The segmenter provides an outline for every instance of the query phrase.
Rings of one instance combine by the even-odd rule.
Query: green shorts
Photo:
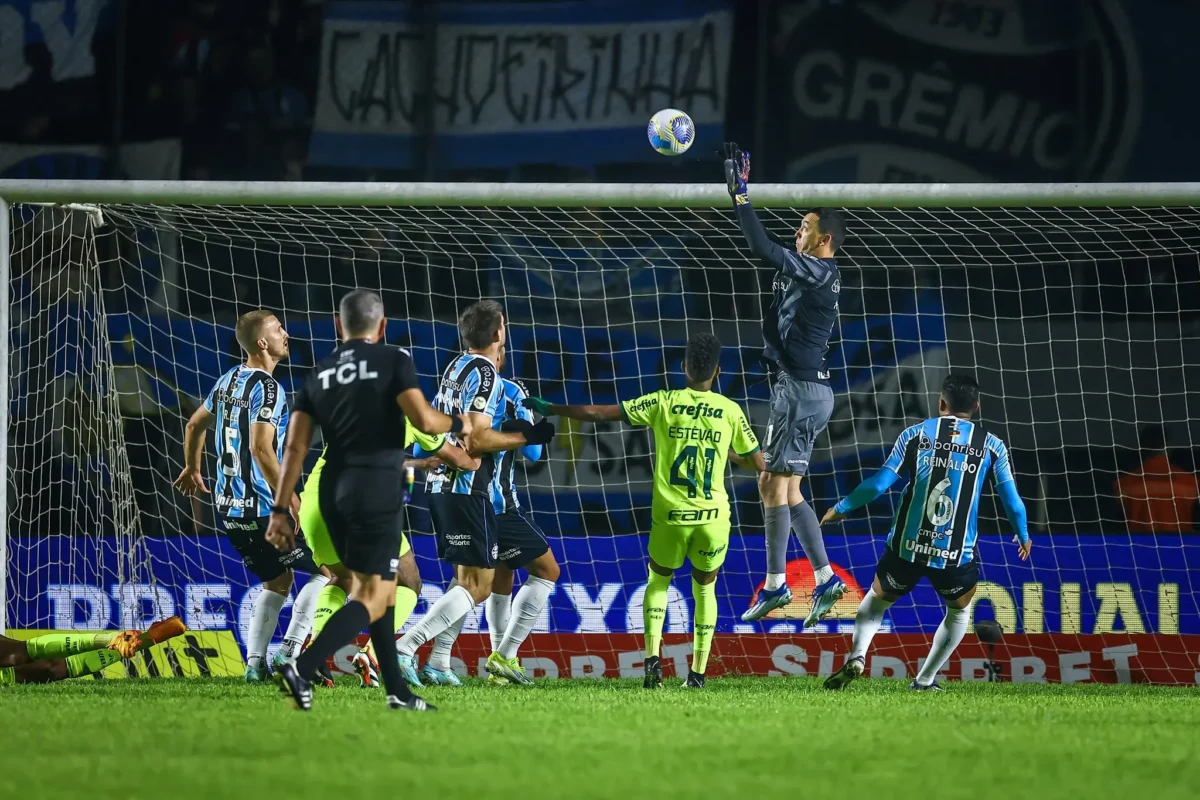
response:
[[[313,484],[311,493],[307,483],[301,497],[301,505],[299,517],[300,528],[312,552],[314,562],[320,567],[342,562],[334,547],[321,511],[319,501],[318,486]],[[401,558],[412,550],[406,535],[402,534],[399,554]]]
[[[730,524],[728,520],[696,525],[669,525],[657,522],[652,524],[648,549],[650,557],[659,565],[675,570],[683,566],[685,559],[691,562],[692,568],[705,572],[715,571],[722,566],[727,556],[730,534]],[[317,549],[314,543],[313,548],[315,554]]]

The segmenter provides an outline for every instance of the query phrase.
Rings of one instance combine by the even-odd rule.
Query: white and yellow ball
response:
[[[679,155],[687,151],[695,139],[695,125],[687,113],[676,109],[663,109],[654,114],[649,122],[647,131],[650,144],[659,153],[670,156]]]

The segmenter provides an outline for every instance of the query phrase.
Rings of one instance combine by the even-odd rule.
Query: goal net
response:
[[[683,346],[692,332],[714,331],[724,345],[718,389],[744,406],[761,437],[769,408],[760,323],[773,275],[752,261],[720,187],[654,187],[649,200],[612,199],[604,187],[466,186],[460,198],[414,199],[414,186],[341,186],[339,206],[304,187],[273,187],[275,204],[240,204],[233,188],[220,201],[109,202],[75,209],[14,202],[8,212],[8,355],[6,622],[10,630],[137,627],[170,613],[182,616],[192,632],[171,663],[126,665],[135,674],[237,674],[257,584],[213,526],[213,507],[173,493],[186,418],[239,355],[232,324],[239,314],[261,307],[277,312],[291,337],[291,356],[275,373],[289,391],[335,344],[332,313],[341,294],[357,286],[381,291],[390,319],[388,340],[412,349],[427,397],[458,346],[455,315],[478,298],[500,299],[510,319],[507,374],[551,400],[603,404],[680,383]],[[983,385],[982,421],[1008,443],[1035,540],[1032,561],[1021,562],[989,485],[980,516],[982,577],[973,618],[998,622],[1004,641],[990,646],[971,633],[947,668],[951,678],[1008,680],[1195,682],[1200,633],[1195,577],[1200,556],[1195,517],[1200,391],[1200,211],[1179,199],[1063,202],[1063,187],[1028,187],[1008,203],[914,187],[916,201],[889,187],[819,188],[820,203],[851,206],[843,252],[840,317],[830,352],[836,411],[819,441],[803,491],[820,514],[878,467],[902,428],[936,414],[939,385],[951,369],[971,372]],[[645,430],[561,421],[547,460],[519,466],[520,497],[550,537],[563,574],[521,656],[535,674],[565,678],[640,675],[642,613],[652,480],[651,443]],[[815,630],[800,630],[814,579],[794,540],[787,573],[796,601],[757,624],[739,622],[765,574],[763,515],[753,474],[735,471],[728,477],[734,525],[729,554],[718,583],[719,619],[710,673],[825,675],[840,667],[859,600],[870,585],[899,494],[896,490],[824,533],[834,568],[852,589]],[[867,665],[872,676],[912,677],[943,614],[941,601],[926,584],[892,607]],[[446,589],[450,570],[437,561],[424,495],[418,486],[407,524],[425,584],[414,620]],[[663,658],[669,669],[685,669],[690,647],[690,582],[682,570],[671,587]],[[773,235],[789,242],[808,201],[795,187],[755,187],[760,216]],[[488,650],[482,607],[467,618],[453,664],[477,675]],[[15,194],[21,199],[63,200],[25,184]],[[210,442],[204,470],[215,475]]]

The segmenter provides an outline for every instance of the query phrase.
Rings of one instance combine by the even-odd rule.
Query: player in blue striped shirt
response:
[[[410,684],[421,686],[414,654],[423,643],[439,635],[490,595],[500,547],[492,487],[497,461],[487,455],[551,441],[555,427],[545,419],[521,431],[508,431],[495,424],[503,413],[503,381],[499,374],[507,337],[506,321],[502,307],[496,301],[482,300],[468,307],[459,318],[459,336],[466,349],[445,368],[432,406],[450,415],[462,414],[470,421],[473,432],[467,444],[472,455],[483,457],[479,469],[469,472],[442,467],[427,478],[431,517],[437,538],[439,558],[455,566],[455,583],[398,642],[397,651],[403,673]]]
[[[246,356],[245,361],[225,373],[187,423],[184,440],[185,466],[174,486],[186,495],[209,494],[201,471],[201,456],[208,428],[215,427],[218,469],[215,487],[218,528],[225,534],[249,570],[263,582],[264,590],[257,596],[246,644],[247,654],[246,680],[263,681],[267,676],[266,652],[293,582],[293,567],[313,576],[297,596],[277,663],[296,656],[309,632],[320,591],[329,581],[328,573],[314,564],[310,548],[300,539],[294,549],[283,554],[265,540],[273,499],[272,487],[279,481],[280,463],[289,415],[286,396],[273,374],[276,365],[289,355],[289,338],[280,321],[268,311],[260,310],[241,315],[236,324],[235,335]],[[298,502],[294,503],[293,514],[298,514]]]
[[[989,471],[994,475],[995,487],[1013,529],[1020,559],[1028,559],[1031,547],[1024,504],[1018,494],[1007,447],[1002,440],[971,419],[979,409],[979,385],[972,377],[953,373],[944,380],[939,401],[939,417],[915,425],[902,432],[883,468],[825,514],[822,524],[840,520],[850,512],[874,500],[904,475],[909,477],[870,590],[864,598],[856,615],[852,649],[844,666],[824,683],[827,689],[841,689],[863,673],[867,651],[887,609],[925,577],[947,604],[946,616],[936,632],[930,654],[910,688],[921,690],[941,690],[935,678],[963,637],[970,620],[970,608],[979,578],[979,561],[975,554],[980,496]]]
[[[520,666],[517,653],[539,616],[560,574],[560,569],[545,535],[529,513],[521,508],[515,488],[515,469],[518,452],[527,461],[541,460],[545,447],[540,444],[528,444],[491,455],[495,462],[490,492],[496,523],[499,552],[491,589],[485,608],[492,650],[486,665],[493,681],[527,684],[532,682]],[[534,414],[521,403],[529,395],[521,381],[500,378],[503,393],[499,414],[492,423],[495,429],[525,431],[533,426]],[[460,685],[458,678],[448,667],[451,650],[465,617],[437,636],[430,658],[419,674],[425,684]],[[523,567],[529,575],[513,602],[514,571]],[[498,367],[504,368],[504,356],[502,352]]]

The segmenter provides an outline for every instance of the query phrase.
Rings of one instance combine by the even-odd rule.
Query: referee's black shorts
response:
[[[378,575],[389,581],[396,575],[403,526],[403,471],[388,467],[327,464],[322,474],[319,490],[320,506],[332,544],[342,564],[351,571],[369,575]]]
[[[438,555],[443,561],[456,566],[495,568],[499,553],[498,528],[492,504],[489,499],[480,495],[445,493],[429,494],[431,518],[437,538]]]

